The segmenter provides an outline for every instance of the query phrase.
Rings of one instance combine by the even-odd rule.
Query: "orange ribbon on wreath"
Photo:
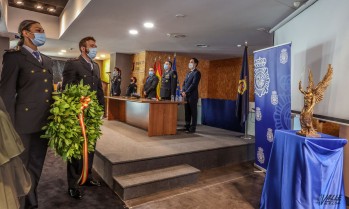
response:
[[[84,112],[83,114],[84,109],[88,107],[88,103],[92,100],[88,97],[81,96],[80,103],[82,104],[81,109],[81,113],[79,113],[79,120],[82,131],[82,134],[84,138],[83,150],[82,154],[83,162],[82,173],[78,182],[82,185],[86,182],[88,175],[88,140],[86,135],[86,131],[84,121]]]

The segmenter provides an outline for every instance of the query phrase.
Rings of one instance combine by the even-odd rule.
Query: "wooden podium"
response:
[[[117,120],[148,131],[148,136],[172,135],[176,134],[177,124],[177,117],[178,105],[185,102],[169,101],[159,101],[148,99],[134,99],[129,97],[117,96],[106,96],[107,100],[107,116],[108,120]]]

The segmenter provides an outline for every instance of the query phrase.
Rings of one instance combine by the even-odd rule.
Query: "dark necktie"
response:
[[[41,63],[40,56],[39,52],[35,51],[33,51],[33,54],[37,60]]]

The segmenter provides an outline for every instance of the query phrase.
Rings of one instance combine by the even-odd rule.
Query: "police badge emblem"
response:
[[[269,142],[273,142],[273,130],[270,128],[268,128],[267,131],[267,139]]]
[[[288,54],[287,49],[282,49],[280,55],[280,63],[282,64],[286,64],[288,61]]]
[[[262,117],[261,109],[258,107],[256,107],[256,111],[255,116],[257,121],[261,121]]]
[[[278,103],[278,96],[276,91],[272,91],[271,100],[271,104],[273,105],[277,105]]]
[[[264,164],[265,160],[264,152],[263,148],[259,147],[258,148],[257,155],[257,159],[259,163]]]
[[[263,58],[259,57],[259,58],[254,60],[254,64],[255,68],[254,72],[255,72],[254,84],[255,90],[255,95],[256,93],[258,97],[262,97],[264,95],[268,93],[269,86],[270,80],[269,74],[268,72],[268,68],[266,67],[265,66],[267,62],[266,58]]]

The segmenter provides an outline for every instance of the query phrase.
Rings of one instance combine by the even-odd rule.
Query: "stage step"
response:
[[[200,172],[201,171],[191,166],[186,164],[181,165],[168,167],[154,170],[120,176],[114,176],[114,191],[124,200],[126,200],[134,198],[151,194],[157,192],[165,190],[172,189],[176,187],[180,187],[191,184],[197,181]]]

